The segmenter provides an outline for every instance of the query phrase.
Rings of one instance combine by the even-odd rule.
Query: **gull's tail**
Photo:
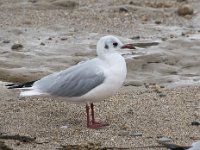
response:
[[[20,93],[20,96],[24,97],[29,96],[40,95],[45,93],[42,93],[36,90],[31,90],[29,91],[24,91]]]
[[[28,82],[21,84],[9,84],[5,85],[9,88],[7,89],[19,89],[26,90],[28,91],[24,91],[20,93],[20,96],[24,97],[27,96],[31,96],[45,94],[43,93],[42,93],[39,91],[31,87],[33,86],[33,85],[37,80],[29,82]]]

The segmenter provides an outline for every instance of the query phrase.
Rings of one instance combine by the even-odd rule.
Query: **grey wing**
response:
[[[98,67],[91,64],[89,65],[84,64],[80,64],[80,65],[70,68],[61,72],[52,74],[38,81],[37,81],[35,85],[39,88],[39,90],[52,95],[66,97],[76,97],[81,96],[85,94],[94,88],[103,83],[105,79],[104,72]]]

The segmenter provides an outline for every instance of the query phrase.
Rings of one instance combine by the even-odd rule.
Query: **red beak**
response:
[[[122,46],[121,49],[135,49],[134,45],[132,44],[126,44]]]

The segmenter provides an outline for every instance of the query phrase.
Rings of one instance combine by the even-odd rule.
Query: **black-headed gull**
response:
[[[126,77],[127,72],[125,59],[121,55],[119,52],[120,49],[128,48],[132,48],[132,45],[128,44],[124,45],[122,43],[119,39],[114,36],[108,35],[110,36],[105,36],[100,39],[97,44],[97,57],[93,59],[80,63],[65,70],[48,75],[40,79],[40,80],[28,82],[24,84],[18,85],[12,85],[8,88],[20,88],[24,90],[20,95],[23,96],[46,95],[51,95],[55,96],[66,97],[66,101],[77,102],[86,102],[87,123],[87,127],[90,128],[97,129],[102,127],[107,124],[100,123],[95,121],[94,112],[94,107],[93,102],[101,101],[111,96],[117,92],[122,85]],[[91,110],[91,117],[90,114],[90,108]],[[92,116],[91,121],[89,120]]]

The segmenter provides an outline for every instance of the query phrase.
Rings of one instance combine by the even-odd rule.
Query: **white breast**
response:
[[[83,101],[88,101],[92,102],[99,101],[103,100],[115,94],[119,89],[122,85],[126,77],[127,72],[126,65],[124,58],[119,54],[115,53],[107,57],[102,66],[102,68],[104,71],[106,79],[105,80],[102,84],[98,86],[83,96],[81,97],[85,100]]]

